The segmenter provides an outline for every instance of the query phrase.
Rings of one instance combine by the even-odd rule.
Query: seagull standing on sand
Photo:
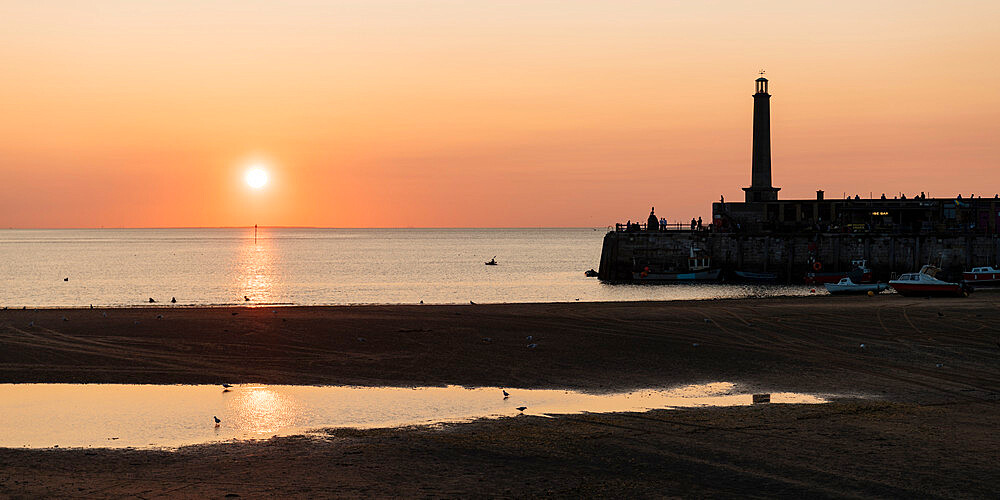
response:
[[[520,407],[515,408],[521,412],[523,412],[527,407],[525,406],[522,406]]]
[[[502,389],[502,392],[505,400],[509,398],[509,393],[505,390]]]
[[[219,427],[221,422],[221,421],[217,416],[213,416],[213,418],[215,423],[215,427]]]

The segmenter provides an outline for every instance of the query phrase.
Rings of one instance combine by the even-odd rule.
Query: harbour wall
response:
[[[812,272],[815,260],[820,262],[824,271],[850,271],[852,260],[865,259],[877,280],[885,281],[897,274],[918,271],[923,264],[932,263],[942,268],[945,277],[959,279],[962,271],[978,266],[997,265],[1000,260],[1000,239],[996,235],[970,234],[923,234],[917,235],[870,233],[733,233],[702,231],[610,231],[604,238],[599,274],[601,280],[616,282],[630,282],[633,271],[638,272],[646,266],[656,269],[673,269],[684,272],[692,248],[702,249],[712,259],[712,268],[722,268],[727,276],[736,271],[777,273],[783,283],[801,283],[806,273]]]

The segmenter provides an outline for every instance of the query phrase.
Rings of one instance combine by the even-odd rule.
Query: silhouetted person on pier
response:
[[[690,225],[690,228],[693,232],[696,228],[697,222],[695,218],[692,218]]]
[[[887,199],[885,194],[883,193],[882,192],[881,198],[882,200],[886,200]]]
[[[657,231],[659,228],[658,218],[654,214],[655,207],[651,207],[651,212],[647,220],[647,231]]]
[[[697,229],[700,230],[702,229],[702,223],[703,225],[702,218],[700,217],[698,217],[697,222]]]

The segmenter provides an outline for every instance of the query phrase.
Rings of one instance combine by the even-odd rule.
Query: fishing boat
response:
[[[977,267],[969,271],[963,273],[963,281],[970,285],[978,287],[982,286],[991,287],[1000,286],[1000,270],[988,265],[987,267]]]
[[[806,284],[816,284],[837,283],[842,279],[850,276],[855,283],[869,283],[873,281],[872,272],[867,266],[867,261],[863,259],[852,260],[852,269],[849,271],[822,271],[823,267],[822,263],[818,261],[813,261],[811,265],[813,271],[806,274],[805,281]]]
[[[854,283],[850,277],[846,277],[835,283],[827,283],[823,285],[830,294],[864,294],[871,292],[877,294],[887,289],[889,285],[882,283]]]
[[[936,277],[940,269],[932,265],[924,265],[919,272],[902,274],[894,280],[889,281],[889,285],[899,293],[905,296],[967,296],[973,289],[964,283],[946,282]]]
[[[688,260],[688,272],[653,271],[649,266],[645,266],[642,271],[632,273],[634,281],[649,282],[697,281],[711,281],[718,280],[721,274],[721,269],[711,269],[711,257],[705,254],[703,250],[695,248],[691,248]]]

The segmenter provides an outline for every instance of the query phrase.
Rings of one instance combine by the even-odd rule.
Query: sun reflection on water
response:
[[[229,424],[239,430],[250,434],[265,435],[276,432],[280,429],[290,426],[296,420],[297,406],[285,396],[267,387],[245,387],[234,396],[229,408],[234,420]]]
[[[246,297],[251,302],[262,303],[273,302],[275,298],[277,280],[278,254],[274,246],[274,240],[267,234],[266,229],[258,229],[256,237],[251,236],[245,240],[239,250],[235,272],[236,280],[234,286],[238,299]]]

